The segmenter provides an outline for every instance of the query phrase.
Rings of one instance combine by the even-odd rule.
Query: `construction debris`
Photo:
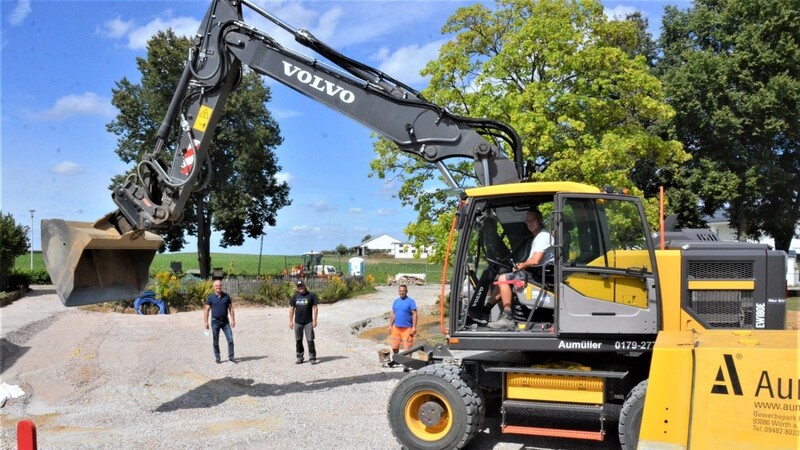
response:
[[[422,273],[398,273],[394,278],[389,280],[389,285],[412,285],[423,286],[427,284],[426,279],[426,274]]]

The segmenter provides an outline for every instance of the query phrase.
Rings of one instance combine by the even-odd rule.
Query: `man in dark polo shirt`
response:
[[[214,280],[213,285],[214,293],[208,296],[204,310],[204,325],[206,330],[211,327],[213,338],[213,347],[216,363],[221,364],[219,342],[219,333],[222,329],[228,343],[228,357],[230,362],[235,363],[234,354],[234,344],[232,330],[235,326],[235,317],[234,310],[231,299],[228,294],[222,291],[221,280]],[[209,312],[211,319],[209,323]]]

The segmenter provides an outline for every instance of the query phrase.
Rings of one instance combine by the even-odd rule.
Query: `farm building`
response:
[[[362,254],[367,252],[367,250],[373,252],[384,252],[388,254],[391,254],[394,244],[401,244],[401,241],[392,237],[387,234],[382,235],[362,242],[358,245],[359,250]]]
[[[391,254],[396,258],[427,258],[433,251],[433,246],[428,246],[419,248],[412,243],[399,243],[399,242],[393,245],[392,252]]]

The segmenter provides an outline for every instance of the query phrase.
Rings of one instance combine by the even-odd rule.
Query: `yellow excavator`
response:
[[[785,331],[786,305],[785,254],[760,244],[722,242],[706,230],[662,229],[655,240],[648,226],[640,198],[573,182],[527,183],[520,138],[510,126],[493,120],[459,117],[424,99],[419,92],[375,69],[340,54],[304,30],[296,30],[249,0],[213,0],[200,26],[152,152],[140,162],[138,173],[111,192],[117,209],[93,224],[50,219],[41,223],[45,263],[64,305],[74,306],[136,297],[148,285],[149,265],[162,242],[157,233],[180,219],[189,195],[210,165],[208,148],[226,100],[244,65],[348,116],[386,137],[401,151],[436,165],[449,187],[459,193],[460,205],[451,237],[456,249],[449,289],[449,314],[441,319],[447,345],[420,345],[394,356],[394,361],[414,370],[398,382],[388,402],[388,421],[401,447],[409,449],[456,449],[465,447],[482,428],[486,414],[499,415],[502,433],[594,440],[606,440],[607,420],[616,423],[619,442],[624,449],[797,448],[800,411],[796,331]],[[497,275],[519,271],[516,262],[525,260],[531,244],[524,217],[532,208],[541,212],[553,238],[544,260],[513,291],[513,326],[500,329],[488,326],[500,311],[489,306]],[[297,42],[327,59],[326,63],[297,53],[243,20],[244,6],[292,34]],[[451,158],[472,158],[479,187],[460,187],[444,162]],[[177,149],[168,168],[156,156],[164,147]],[[181,142],[167,146],[167,139],[178,126]],[[564,412],[581,420],[550,418]]]

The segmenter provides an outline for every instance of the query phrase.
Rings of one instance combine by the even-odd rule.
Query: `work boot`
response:
[[[486,315],[481,312],[478,312],[470,310],[468,313],[468,317],[472,323],[474,323],[478,325],[483,326],[487,325],[489,322]]]
[[[516,325],[515,322],[511,316],[511,313],[504,311],[498,318],[497,320],[489,323],[488,328],[495,330],[511,331],[515,329]]]

